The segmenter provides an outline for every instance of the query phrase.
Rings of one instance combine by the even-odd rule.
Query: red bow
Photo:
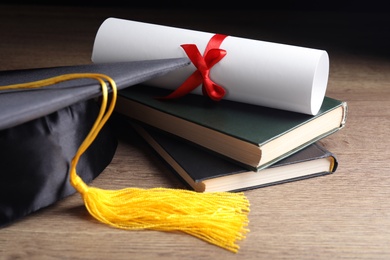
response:
[[[168,95],[162,98],[165,99],[169,99],[178,98],[183,96],[189,93],[202,83],[202,89],[203,95],[206,95],[216,102],[222,99],[226,92],[225,89],[213,82],[210,78],[210,72],[211,68],[223,58],[227,53],[225,50],[219,49],[220,45],[227,36],[219,34],[215,34],[209,41],[203,56],[200,53],[196,45],[194,44],[186,44],[180,45],[184,50],[194,65],[198,69],[190,75],[175,91]]]

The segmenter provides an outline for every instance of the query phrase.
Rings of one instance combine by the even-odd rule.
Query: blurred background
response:
[[[7,13],[0,11],[0,29],[5,40],[7,36],[12,37],[12,32],[7,29],[12,24],[12,28],[19,28],[24,31],[27,41],[29,32],[36,37],[36,33],[42,33],[43,39],[45,31],[53,30],[61,23],[72,21],[69,25],[61,24],[67,43],[64,47],[71,51],[72,45],[71,37],[77,36],[79,41],[85,38],[91,45],[96,32],[103,20],[111,16],[121,18],[184,28],[215,33],[221,33],[234,36],[282,43],[327,50],[331,56],[335,53],[344,53],[350,55],[374,56],[381,59],[390,59],[390,9],[386,1],[357,1],[349,0],[307,1],[278,0],[272,1],[251,1],[247,0],[225,1],[176,1],[127,1],[111,0],[103,2],[91,1],[60,0],[54,1],[38,1],[32,2],[20,0],[3,0],[0,5],[14,6]],[[77,35],[78,30],[74,25],[80,20],[88,20],[91,29],[89,35]],[[41,24],[37,18],[42,14],[50,11],[53,16],[53,24]],[[7,41],[1,41],[0,46],[14,43],[11,37]],[[47,45],[45,51],[50,52],[50,39],[44,39]],[[32,45],[35,49],[44,48],[39,44],[29,43],[29,49]],[[10,63],[2,65],[9,67]]]

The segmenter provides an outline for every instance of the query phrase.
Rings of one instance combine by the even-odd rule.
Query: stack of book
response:
[[[334,133],[344,127],[347,113],[347,103],[325,96],[320,111],[315,115],[310,115],[227,100],[215,102],[196,94],[189,94],[179,99],[171,100],[161,100],[155,97],[166,96],[170,91],[166,89],[144,85],[138,85],[119,91],[116,109],[117,113],[129,119],[131,125],[178,176],[195,191],[201,192],[224,191],[238,191],[278,184],[334,173],[337,169],[338,161],[336,155],[320,145],[318,141]]]

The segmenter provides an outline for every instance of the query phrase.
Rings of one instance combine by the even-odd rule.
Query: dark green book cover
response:
[[[319,113],[315,116],[259,106],[226,100],[214,102],[201,95],[190,94],[176,100],[161,100],[157,98],[167,95],[171,90],[142,85],[136,85],[119,92],[116,110],[119,113],[178,136],[207,149],[217,154],[230,159],[252,170],[260,170],[317,141],[335,132],[343,127],[345,123],[347,108],[347,103],[326,96]]]
[[[336,171],[338,164],[337,157],[318,143],[313,144],[260,171],[250,171],[239,165],[212,154],[179,138],[175,138],[170,134],[149,126],[133,122],[130,123],[136,131],[166,164],[171,169],[192,189],[199,192],[228,191],[239,191],[270,186],[330,174]]]

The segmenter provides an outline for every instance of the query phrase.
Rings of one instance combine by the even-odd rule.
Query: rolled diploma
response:
[[[230,36],[227,36],[219,47],[227,51],[227,55],[210,70],[210,78],[217,84],[223,87],[226,91],[224,99],[313,115],[317,114],[322,104],[325,94],[328,80],[329,68],[329,58],[326,51],[315,49]],[[92,55],[92,62],[96,63],[188,57],[180,45],[185,44],[195,44],[202,55],[210,39],[215,33],[203,32],[115,18],[108,18],[101,25],[95,38]],[[150,85],[175,90],[197,69],[192,64],[147,82]],[[197,87],[192,93],[201,94],[201,88]]]

